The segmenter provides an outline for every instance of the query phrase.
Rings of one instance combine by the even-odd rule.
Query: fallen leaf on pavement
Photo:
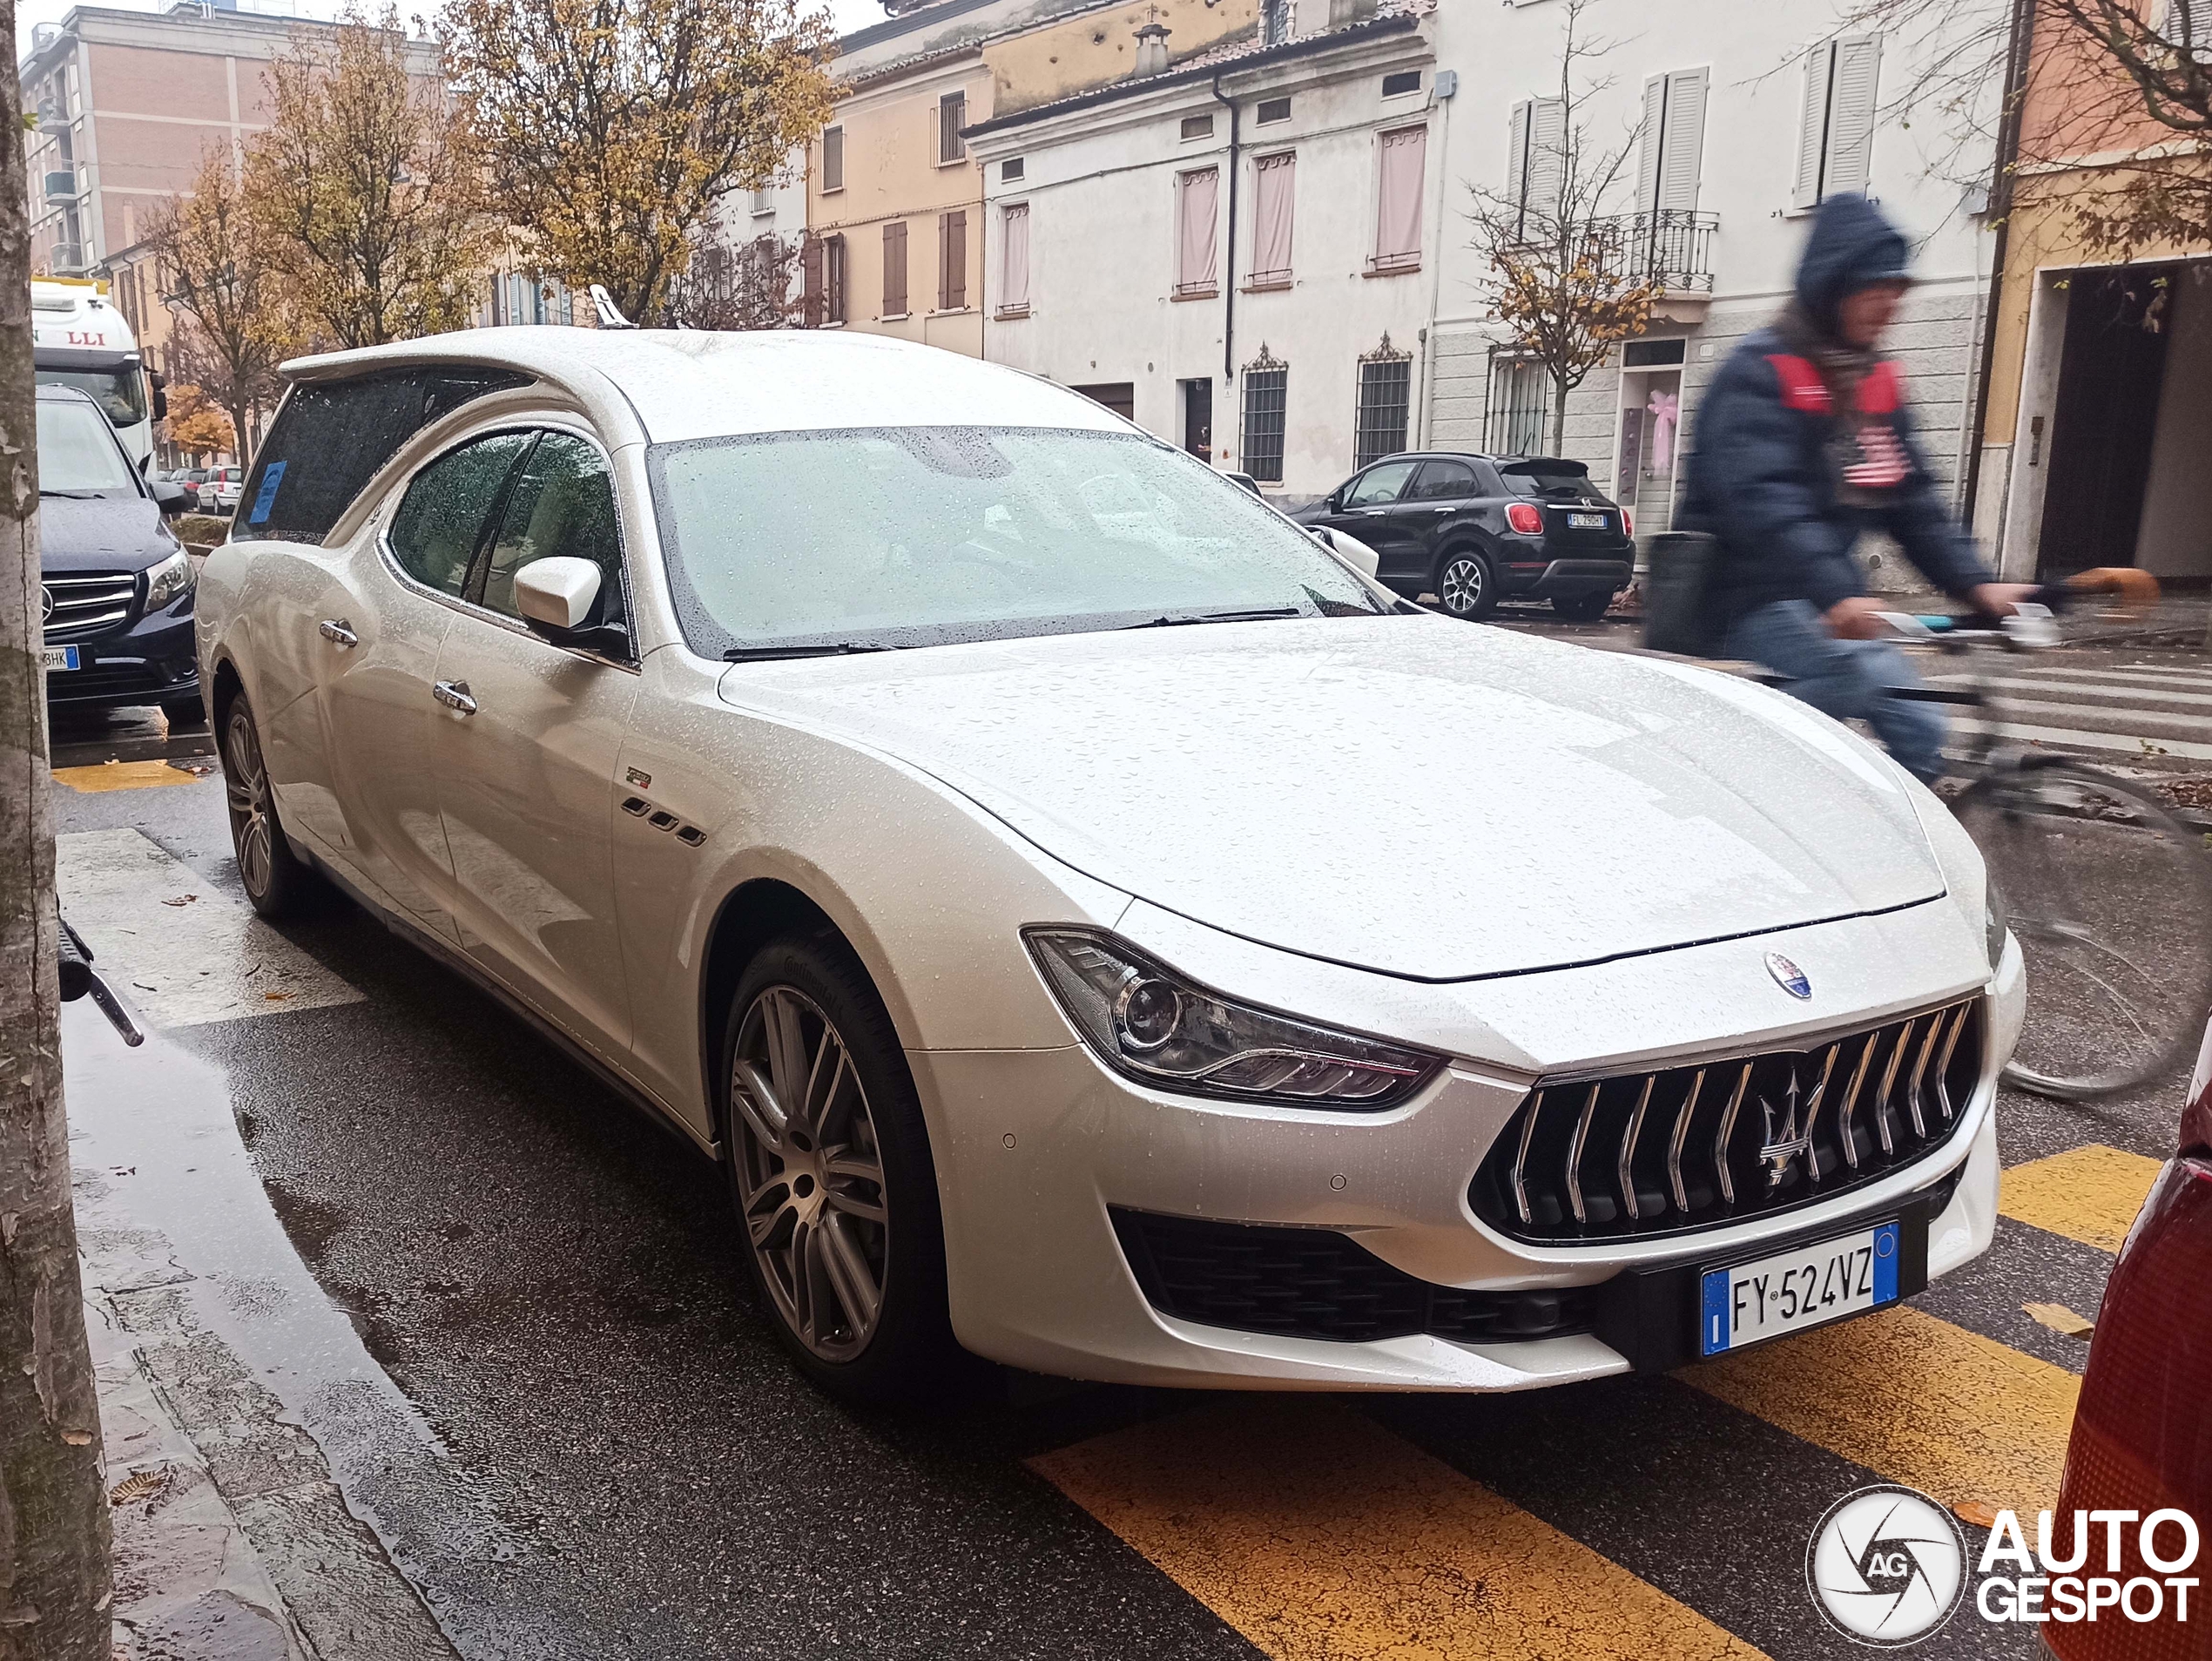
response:
[[[1994,1527],[1997,1513],[1996,1508],[1984,1501],[1967,1501],[1952,1507],[1955,1515],[1964,1521],[1977,1527],[1990,1528]]]
[[[2094,1331],[2094,1323],[2065,1306],[2057,1304],[2028,1303],[2022,1306],[2023,1310],[2038,1322],[2063,1335],[2076,1339],[2088,1339]]]
[[[186,894],[179,897],[164,900],[160,903],[165,906],[174,908],[181,908],[193,903],[198,898],[197,894]]]
[[[173,1477],[173,1467],[165,1466],[152,1469],[133,1472],[111,1490],[109,1496],[111,1505],[120,1507],[140,1501],[156,1498],[166,1489]]]

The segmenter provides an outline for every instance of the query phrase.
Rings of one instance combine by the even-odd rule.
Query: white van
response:
[[[71,386],[90,395],[107,415],[132,462],[144,470],[152,454],[152,423],[166,415],[166,398],[160,375],[144,368],[136,338],[121,311],[110,301],[105,280],[36,278],[31,282],[35,377],[38,383]]]

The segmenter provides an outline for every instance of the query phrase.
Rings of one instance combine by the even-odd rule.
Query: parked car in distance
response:
[[[37,396],[44,664],[48,703],[58,711],[158,704],[175,724],[203,719],[193,639],[194,569],[163,516],[185,505],[180,485],[142,478],[99,405],[80,390],[42,384]]]
[[[2142,1517],[2175,1509],[2199,1520],[2212,1519],[2212,1024],[2209,1026],[2188,1090],[2174,1153],[2155,1182],[2112,1270],[2095,1321],[2054,1516],[2053,1550],[2074,1557],[2081,1577],[2103,1575],[2123,1585],[2138,1577],[2202,1571],[2147,1564],[2139,1526],[2114,1529],[2116,1566],[2098,1551],[2086,1565],[2075,1555],[2074,1516],[2083,1511]],[[2054,1618],[2042,1633],[2060,1661],[2139,1661],[2148,1655],[2202,1655],[2202,1644],[2161,1646],[2150,1639],[2188,1629],[2161,1621],[2152,1627],[2110,1617],[2096,1623]],[[2168,1527],[2152,1546],[2161,1557],[2177,1556],[2182,1538],[2178,1527]]]
[[[295,361],[227,540],[207,558],[197,619],[244,893],[275,915],[322,874],[523,1015],[723,1167],[761,1317],[824,1388],[858,1397],[916,1392],[968,1371],[959,1354],[1099,1381],[1233,1388],[1510,1390],[1671,1367],[1894,1303],[1988,1248],[1996,1207],[1995,1088],[2025,1002],[2020,955],[1993,914],[1979,853],[1942,805],[1864,739],[1767,687],[1673,663],[1453,624],[1359,575],[1351,533],[1296,523],[1082,395],[1002,367],[881,335],[486,327]]]
[[[1586,622],[1602,616],[1613,597],[1633,579],[1634,549],[1632,517],[1592,484],[1585,464],[1563,458],[1423,451],[1389,456],[1354,475],[1328,496],[1292,513],[1300,523],[1345,530],[1374,550],[1380,562],[1379,580],[1409,598],[1433,591],[1447,614],[1468,620],[1486,618],[1501,599],[1548,599],[1562,618]]]
[[[179,482],[185,487],[185,507],[192,511],[206,511],[209,504],[202,500],[201,487],[211,476],[212,469],[196,468],[187,469],[179,476]]]
[[[242,488],[244,469],[237,465],[228,465],[212,469],[200,491],[204,511],[227,514],[234,511],[239,503]]]

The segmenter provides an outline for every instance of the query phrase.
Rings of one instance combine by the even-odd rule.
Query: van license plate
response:
[[[1702,1355],[1715,1355],[1892,1303],[1898,1299],[1899,1223],[1891,1221],[1864,1230],[1742,1264],[1705,1271],[1702,1277],[1699,1348]]]
[[[80,669],[79,647],[71,645],[42,647],[41,660],[43,667],[49,672],[74,671]]]
[[[1573,530],[1605,530],[1609,523],[1607,516],[1602,513],[1582,512],[1569,512],[1567,516],[1567,526]]]

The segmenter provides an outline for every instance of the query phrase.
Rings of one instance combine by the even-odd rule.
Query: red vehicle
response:
[[[2152,1188],[2115,1264],[2096,1322],[2053,1528],[2054,1550],[2070,1556],[2075,1512],[2103,1511],[2144,1518],[2168,1509],[2182,1512],[2212,1533],[2212,1320],[2206,1320],[2208,1293],[2212,1292],[2212,1025],[2209,1027],[2186,1099],[2176,1151]],[[2212,1576],[2204,1550],[2186,1568],[2148,1561],[2137,1527],[2095,1528],[2092,1560],[2080,1566],[2084,1576],[2103,1572],[2123,1585],[2140,1577],[2195,1577],[2185,1619],[2176,1619],[2169,1601],[2156,1619],[2129,1619],[2107,1605],[2095,1620],[2054,1621],[2040,1629],[2059,1661],[2206,1661],[2212,1657],[2212,1604],[2201,1601]],[[2151,1548],[2160,1556],[2175,1556],[2183,1544],[2180,1526],[2169,1523]],[[2107,1544],[2117,1548],[2117,1565],[2106,1560]],[[2022,1517],[2033,1546],[2034,1522]]]

